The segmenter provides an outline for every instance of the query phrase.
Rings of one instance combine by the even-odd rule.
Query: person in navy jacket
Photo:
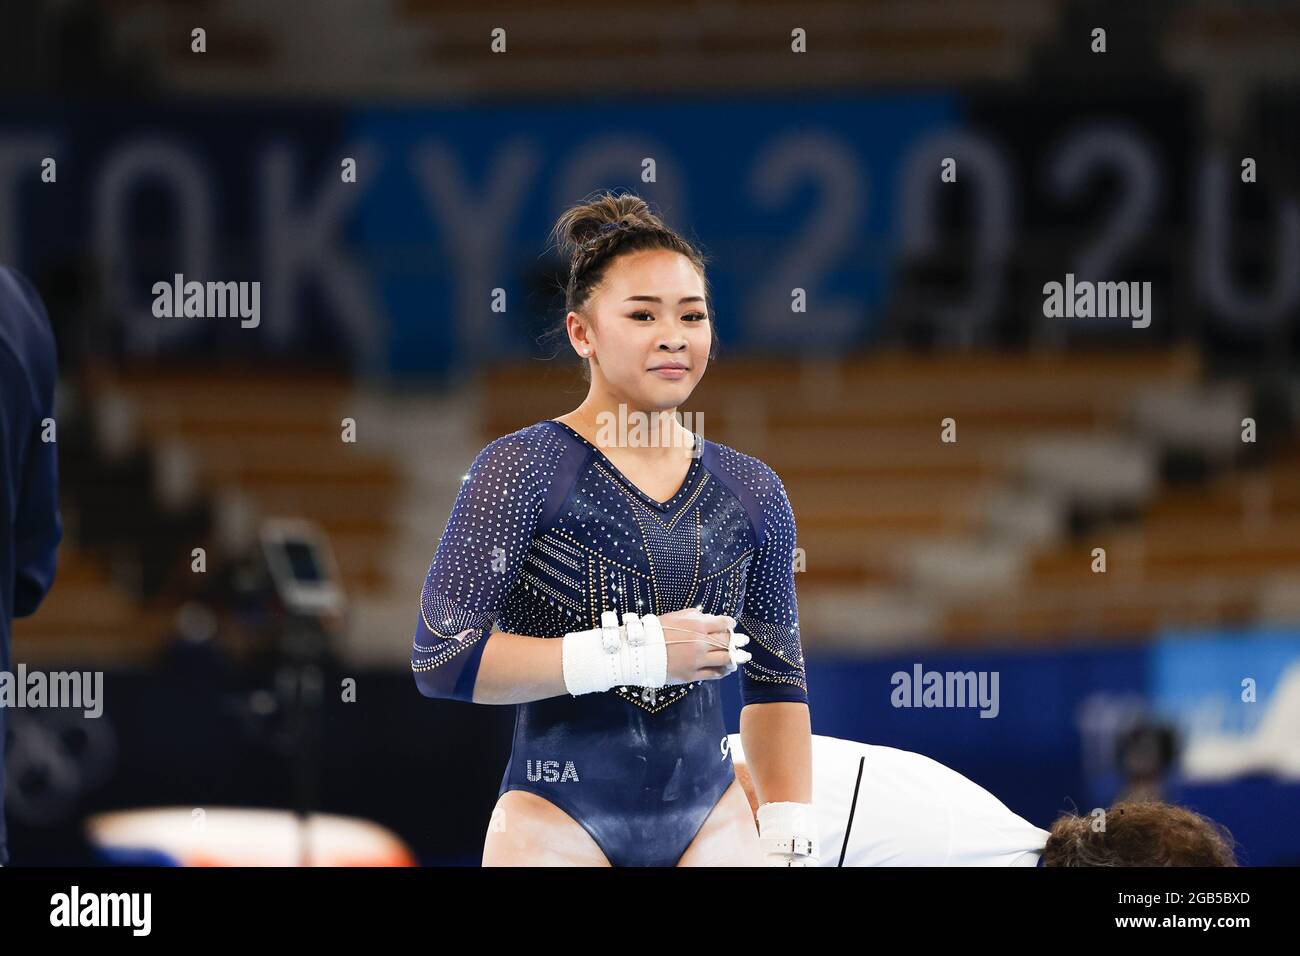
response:
[[[11,618],[33,614],[53,583],[62,526],[58,509],[57,432],[51,428],[57,372],[55,344],[47,313],[34,286],[14,270],[0,265],[0,671],[12,672],[10,638]],[[9,862],[3,802],[4,770],[5,708],[0,706],[0,865]]]

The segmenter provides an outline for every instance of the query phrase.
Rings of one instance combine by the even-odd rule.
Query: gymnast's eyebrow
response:
[[[655,296],[639,295],[629,297],[624,301],[644,301],[658,303],[662,303],[662,298]],[[682,297],[678,304],[689,302],[705,302],[704,298],[699,296]]]

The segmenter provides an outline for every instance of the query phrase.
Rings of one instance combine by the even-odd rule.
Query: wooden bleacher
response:
[[[162,373],[146,377],[120,378],[112,384],[132,398],[139,412],[141,425],[151,442],[178,440],[197,456],[201,478],[209,493],[235,488],[250,496],[265,516],[303,517],[316,522],[329,534],[346,588],[355,593],[377,587],[384,580],[383,558],[386,541],[393,528],[391,503],[401,481],[396,464],[367,443],[364,415],[357,423],[357,442],[345,443],[341,438],[343,417],[358,418],[352,385],[330,377],[236,375],[216,373],[200,377]]]
[[[295,4],[224,4],[208,0],[182,5],[166,0],[109,0],[117,47],[148,60],[177,88],[207,90],[300,93],[336,89],[344,77],[353,96],[396,92],[422,96],[578,94],[646,91],[681,92],[814,88],[850,83],[960,83],[1012,78],[1023,70],[1030,51],[1057,26],[1058,3],[1035,0],[880,0],[868,4],[829,0],[811,0],[793,11],[789,3],[759,0],[740,5],[701,6],[689,0],[636,4],[581,0],[542,4],[513,0],[488,5],[460,0],[404,0],[391,6],[375,4],[351,15],[336,8],[306,11]],[[189,53],[189,31],[198,24],[208,30],[208,52],[199,58]],[[790,49],[792,28],[805,28],[811,55],[794,59]],[[490,51],[491,30],[505,28],[509,42],[504,57]]]
[[[357,409],[352,385],[333,377],[184,372],[135,372],[102,382],[99,389],[119,391],[132,403],[146,445],[177,442],[195,457],[201,493],[211,500],[230,490],[246,495],[262,517],[303,517],[318,523],[329,535],[345,588],[353,597],[384,589],[389,575],[387,558],[396,526],[394,507],[403,482],[397,462],[366,440],[368,422]],[[107,561],[84,554],[71,534],[60,549],[60,566],[55,585],[37,616],[15,623],[15,646],[47,656],[64,653],[128,655],[157,646],[173,622],[176,606],[165,601],[140,608],[111,579]],[[341,418],[358,418],[356,444],[341,441]]]

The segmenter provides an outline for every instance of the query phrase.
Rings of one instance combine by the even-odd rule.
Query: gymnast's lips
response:
[[[681,363],[666,363],[659,366],[655,366],[648,370],[653,373],[657,373],[665,377],[679,378],[685,375],[689,368]]]

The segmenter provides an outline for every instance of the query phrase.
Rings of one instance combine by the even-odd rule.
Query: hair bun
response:
[[[627,224],[622,220],[615,222],[608,222],[600,225],[586,241],[587,244],[598,240],[615,231],[620,231],[626,228]]]
[[[615,193],[606,191],[591,194],[582,202],[569,209],[556,223],[552,238],[556,246],[571,260],[589,251],[615,233],[666,230],[665,224],[652,212],[644,199],[631,193]]]

